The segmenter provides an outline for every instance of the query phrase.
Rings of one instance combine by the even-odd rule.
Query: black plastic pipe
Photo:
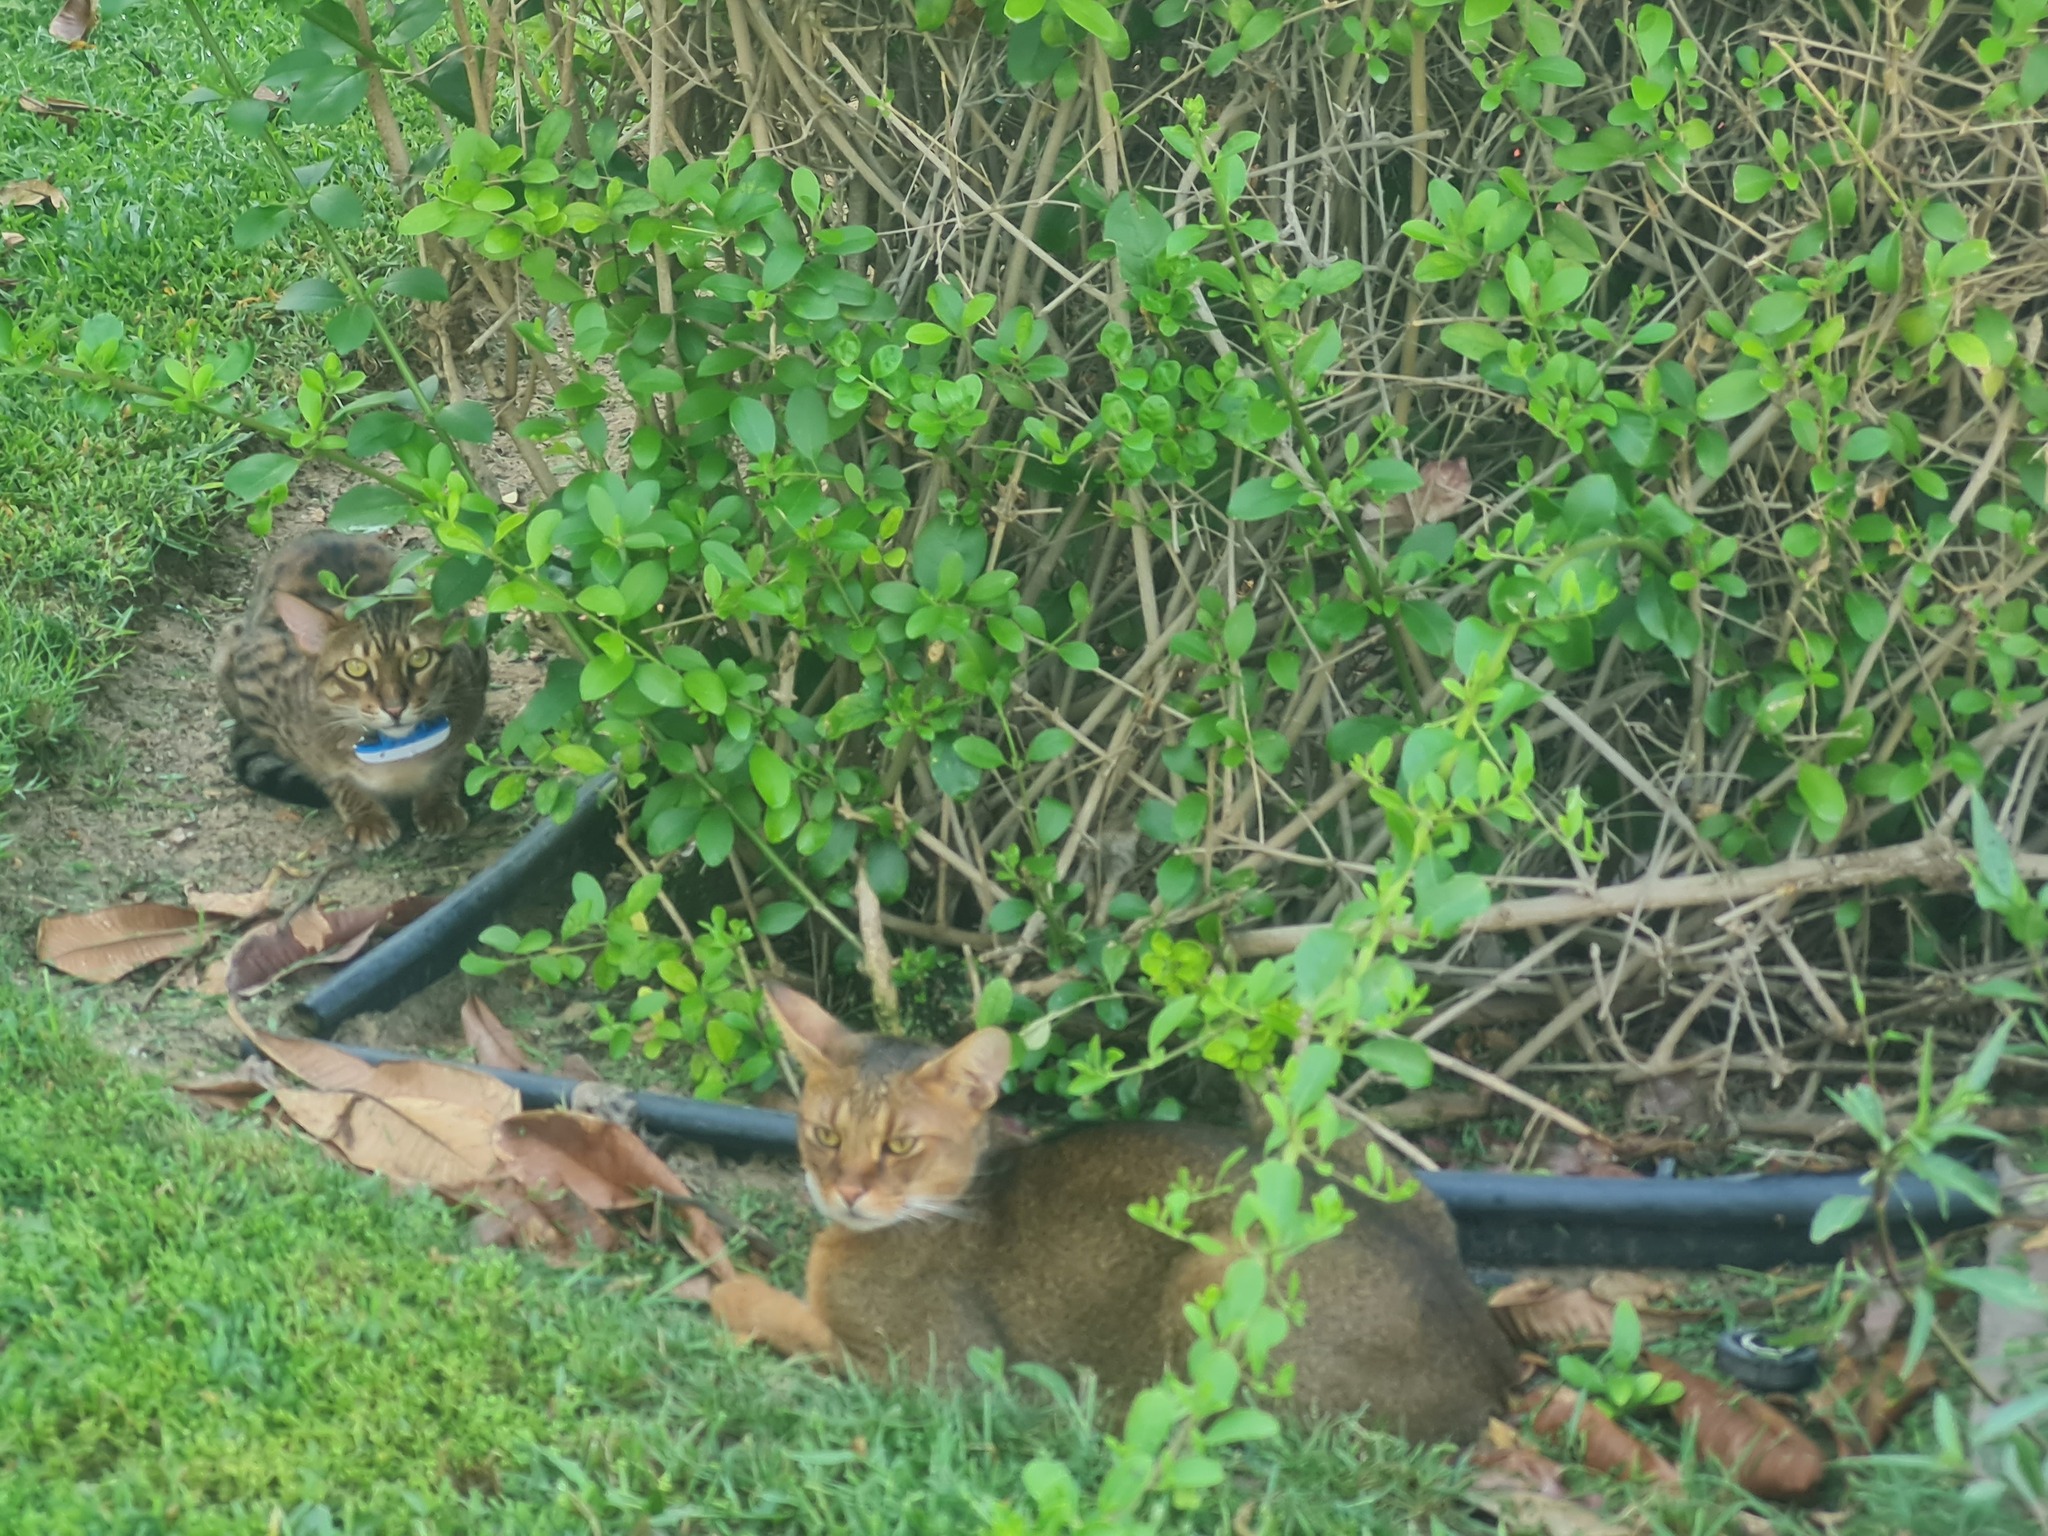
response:
[[[306,1032],[325,1039],[351,1015],[393,1007],[455,968],[476,937],[537,886],[558,878],[588,852],[609,809],[607,798],[615,777],[608,771],[585,783],[566,821],[542,820],[484,871],[414,921],[349,964],[305,996],[296,1008]]]
[[[1807,1238],[1812,1216],[1829,1197],[1865,1192],[1857,1175],[1734,1175],[1697,1178],[1607,1178],[1450,1171],[1418,1175],[1445,1203],[1458,1225],[1462,1258],[1470,1266],[1498,1269],[1562,1266],[1710,1269],[1725,1266],[1765,1270],[1788,1264],[1833,1264],[1870,1222],[1817,1246]],[[630,1095],[646,1128],[738,1152],[794,1153],[797,1123],[791,1114],[638,1091]],[[1911,1244],[1914,1225],[1930,1237],[1985,1223],[1989,1218],[1965,1200],[1943,1201],[1931,1184],[1906,1178],[1893,1190],[1887,1210],[1896,1242]],[[527,1108],[567,1107],[578,1083],[537,1073],[478,1067],[518,1090]],[[340,1044],[336,1048],[371,1064],[422,1059],[408,1053]]]

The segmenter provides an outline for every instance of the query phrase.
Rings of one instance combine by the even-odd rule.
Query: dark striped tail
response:
[[[317,809],[326,807],[330,802],[319,786],[303,768],[277,753],[269,743],[239,723],[234,730],[231,742],[231,761],[234,774],[239,782],[259,794],[288,803]]]

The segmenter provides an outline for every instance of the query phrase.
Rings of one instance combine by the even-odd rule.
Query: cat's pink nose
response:
[[[835,1192],[850,1211],[866,1193],[865,1187],[859,1184],[843,1183],[835,1186]]]

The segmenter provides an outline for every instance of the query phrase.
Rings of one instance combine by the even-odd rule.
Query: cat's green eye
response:
[[[829,1148],[837,1147],[841,1141],[837,1132],[823,1125],[814,1125],[811,1129],[812,1136],[820,1145]]]
[[[918,1138],[905,1136],[890,1139],[885,1145],[885,1150],[888,1155],[896,1157],[904,1157],[909,1155],[917,1148]]]
[[[425,650],[416,650],[409,655],[407,665],[411,671],[423,671],[433,663],[435,653]]]
[[[365,661],[358,659],[349,659],[342,664],[341,671],[348,678],[359,681],[368,677],[371,670]]]

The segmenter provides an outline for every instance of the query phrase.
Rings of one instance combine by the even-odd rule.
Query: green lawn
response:
[[[720,1531],[977,1532],[995,1500],[1016,1496],[1022,1462],[1041,1451],[1063,1456],[1086,1478],[1097,1462],[1096,1443],[1071,1410],[1001,1392],[944,1398],[837,1383],[729,1344],[698,1309],[664,1296],[658,1266],[644,1250],[565,1274],[504,1251],[469,1248],[460,1217],[429,1197],[400,1197],[263,1126],[205,1125],[155,1084],[94,1049],[46,998],[0,986],[0,1530],[43,1533],[464,1532]],[[1328,1430],[1240,1464],[1232,1501],[1263,1505],[1266,1531],[1481,1530],[1452,1500],[1443,1458]]]
[[[256,254],[233,249],[227,233],[235,214],[257,202],[279,201],[278,172],[224,125],[219,106],[180,106],[206,64],[181,7],[170,0],[135,5],[103,20],[88,50],[66,50],[46,34],[56,0],[0,0],[0,49],[12,67],[0,104],[0,182],[34,178],[54,183],[71,201],[68,211],[0,209],[0,227],[27,237],[0,257],[0,303],[22,323],[54,318],[68,328],[102,310],[117,315],[154,351],[208,350],[237,335],[259,337],[260,366],[294,368],[319,345],[314,328],[271,309],[274,292],[314,269],[309,251],[284,242]],[[38,751],[76,727],[85,686],[119,655],[132,605],[162,548],[196,549],[220,505],[216,489],[228,442],[200,421],[127,412],[100,420],[55,389],[10,385],[0,396],[0,801]],[[244,67],[290,46],[291,26],[276,8],[249,0],[220,0],[207,10]],[[297,134],[294,158],[336,157],[367,193],[383,185],[367,125],[355,120],[321,141]],[[18,109],[17,94],[82,101],[103,109],[78,115],[76,129]],[[384,220],[364,250],[397,246]]]

